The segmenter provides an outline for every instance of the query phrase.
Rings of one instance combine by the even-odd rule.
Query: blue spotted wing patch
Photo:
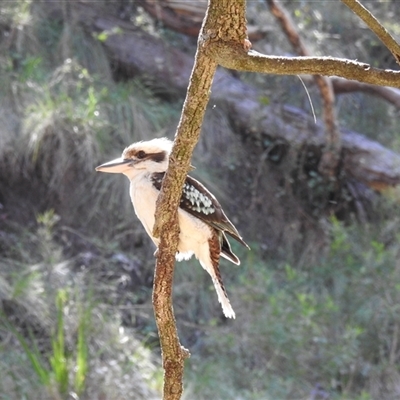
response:
[[[248,247],[224,212],[218,200],[197,180],[187,175],[183,188],[182,195],[180,202],[180,208],[201,220],[217,230],[226,232],[235,239],[244,245]],[[154,173],[151,178],[154,186],[157,190],[160,190],[165,173]]]
[[[183,187],[183,191],[181,201],[181,205],[184,209],[189,210],[189,208],[192,212],[199,213],[206,215],[214,214],[216,212],[216,208],[209,193],[199,190],[198,185],[195,185],[187,179]]]

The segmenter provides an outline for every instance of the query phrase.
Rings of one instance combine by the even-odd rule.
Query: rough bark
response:
[[[199,38],[195,60],[180,119],[176,133],[168,170],[165,176],[157,202],[156,215],[156,221],[153,231],[154,237],[160,237],[155,273],[153,293],[153,302],[160,340],[165,373],[163,396],[164,400],[171,400],[180,399],[183,389],[183,374],[185,353],[182,349],[179,342],[172,305],[172,284],[175,261],[174,257],[177,251],[179,228],[177,212],[184,182],[190,167],[193,150],[199,139],[204,116],[211,92],[211,87],[217,66],[214,53],[209,51],[215,34],[221,40],[232,40],[243,42],[247,39],[246,24],[243,7],[231,5],[229,0],[210,1]]]
[[[153,233],[155,237],[160,237],[161,241],[158,251],[155,273],[153,293],[153,302],[161,345],[163,362],[165,373],[163,399],[180,399],[183,391],[183,381],[184,359],[188,356],[188,352],[182,348],[179,342],[172,305],[172,285],[174,268],[179,232],[179,225],[177,221],[177,210],[181,196],[183,184],[190,167],[190,162],[193,150],[199,138],[206,107],[209,99],[212,82],[217,66],[205,53],[203,43],[199,40],[198,49],[183,108],[180,121],[176,133],[174,145],[170,158],[170,164],[162,185],[161,191],[157,201],[156,222]]]

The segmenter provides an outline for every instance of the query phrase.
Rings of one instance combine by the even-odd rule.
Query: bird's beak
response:
[[[130,167],[130,164],[132,164],[133,160],[120,158],[118,158],[103,164],[95,168],[96,171],[108,173],[123,173],[127,171]]]

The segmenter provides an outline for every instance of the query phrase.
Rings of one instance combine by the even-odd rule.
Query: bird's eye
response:
[[[139,159],[143,159],[146,155],[147,154],[143,151],[141,150],[137,152],[136,157]]]

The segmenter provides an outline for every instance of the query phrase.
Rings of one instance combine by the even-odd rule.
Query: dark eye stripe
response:
[[[141,150],[137,152],[136,157],[140,159],[142,159],[146,157],[146,153],[143,151]]]
[[[162,151],[162,152],[150,154],[149,157],[155,162],[159,163],[163,162],[166,158],[167,157],[167,153],[164,151]]]

